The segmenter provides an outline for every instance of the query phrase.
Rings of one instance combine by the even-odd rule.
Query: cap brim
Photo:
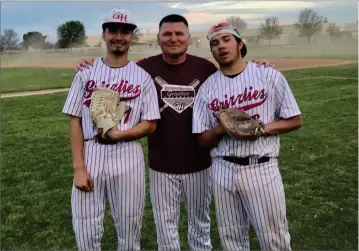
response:
[[[215,36],[217,36],[219,34],[231,34],[240,40],[241,43],[242,41],[243,46],[241,50],[241,56],[244,57],[246,56],[247,52],[247,48],[245,44],[242,39],[236,31],[230,28],[223,28],[225,29],[220,29],[211,33],[208,34],[207,37],[210,42]]]
[[[115,22],[106,22],[108,23],[103,23],[102,26],[103,29],[107,28],[111,26],[117,26],[131,28],[129,29],[134,30],[138,27],[134,24],[125,23]]]
[[[207,39],[210,41],[216,36],[219,34],[228,33],[234,35],[236,37],[240,38],[239,34],[233,29],[228,27],[229,28],[223,28],[216,30],[215,30],[207,35]]]

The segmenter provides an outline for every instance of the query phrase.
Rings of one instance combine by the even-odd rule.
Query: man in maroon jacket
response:
[[[188,23],[186,19],[179,15],[172,14],[165,17],[159,23],[158,43],[162,50],[161,54],[142,59],[136,63],[147,71],[152,77],[157,88],[161,118],[157,123],[157,129],[152,135],[148,136],[148,153],[150,193],[157,233],[158,250],[180,250],[180,245],[178,229],[178,223],[180,216],[180,200],[183,195],[186,205],[188,220],[188,242],[191,250],[211,250],[210,227],[211,180],[209,168],[211,164],[209,149],[204,149],[198,145],[196,136],[192,132],[192,108],[195,96],[202,83],[217,70],[216,66],[206,59],[186,54],[190,41]],[[92,63],[92,58],[82,60],[77,66],[78,71]]]

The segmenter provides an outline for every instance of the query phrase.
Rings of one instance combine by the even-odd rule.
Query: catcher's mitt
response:
[[[97,128],[100,135],[104,138],[107,132],[112,128],[118,125],[122,118],[125,112],[126,104],[125,102],[120,100],[120,98],[117,93],[113,90],[103,87],[99,86],[94,90],[93,96],[90,107],[91,114],[91,118],[93,123]]]
[[[256,139],[260,136],[264,135],[264,123],[251,117],[244,112],[239,109],[233,108],[228,108],[218,112],[215,114],[224,128],[227,134],[236,139],[245,140],[252,140]]]

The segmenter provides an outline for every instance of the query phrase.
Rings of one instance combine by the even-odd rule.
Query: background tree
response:
[[[23,47],[28,49],[30,47],[40,49],[44,49],[45,45],[45,41],[47,37],[48,36],[43,36],[42,33],[41,33],[37,31],[32,31],[23,35],[23,41],[22,45]]]
[[[85,29],[84,25],[79,21],[68,21],[61,25],[57,28],[58,43],[58,47],[61,48],[68,48],[72,49],[72,48],[84,45],[85,43],[86,38]]]
[[[4,51],[5,49],[4,40],[2,35],[0,35],[0,51]]]
[[[326,32],[328,33],[330,41],[332,41],[334,37],[335,38],[341,37],[342,34],[341,34],[339,26],[338,26],[334,23],[330,23],[328,27],[327,28]]]
[[[19,40],[18,34],[13,30],[15,29],[5,29],[3,35],[1,36],[0,43],[1,44],[0,47],[4,48],[2,49],[5,50],[9,50],[14,49],[17,47]]]
[[[132,35],[133,43],[138,43],[138,42],[141,36],[142,38],[143,34],[143,33],[140,32],[140,29],[136,28],[133,32],[133,37]]]
[[[306,8],[306,9],[300,11],[299,15],[298,16],[298,21],[295,23],[294,27],[298,30],[300,35],[308,38],[308,43],[311,43],[312,36],[318,33],[323,30],[322,29],[323,23],[329,22],[327,18],[322,16],[319,16],[314,10]]]
[[[272,39],[276,38],[277,37],[282,34],[283,30],[279,25],[278,17],[270,17],[266,18],[264,23],[261,23],[260,30],[260,36],[268,40],[269,40],[269,43],[268,45],[270,48]]]
[[[247,24],[244,20],[237,16],[231,16],[229,17],[225,20],[233,26],[233,27],[237,29],[237,31],[241,33],[241,31],[247,28]]]

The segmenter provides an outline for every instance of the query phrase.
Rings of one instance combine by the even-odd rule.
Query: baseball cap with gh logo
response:
[[[103,28],[107,25],[122,24],[129,27],[133,30],[137,28],[137,25],[136,25],[132,14],[128,11],[124,9],[120,9],[116,8],[107,12],[107,13],[103,22],[102,26]]]

